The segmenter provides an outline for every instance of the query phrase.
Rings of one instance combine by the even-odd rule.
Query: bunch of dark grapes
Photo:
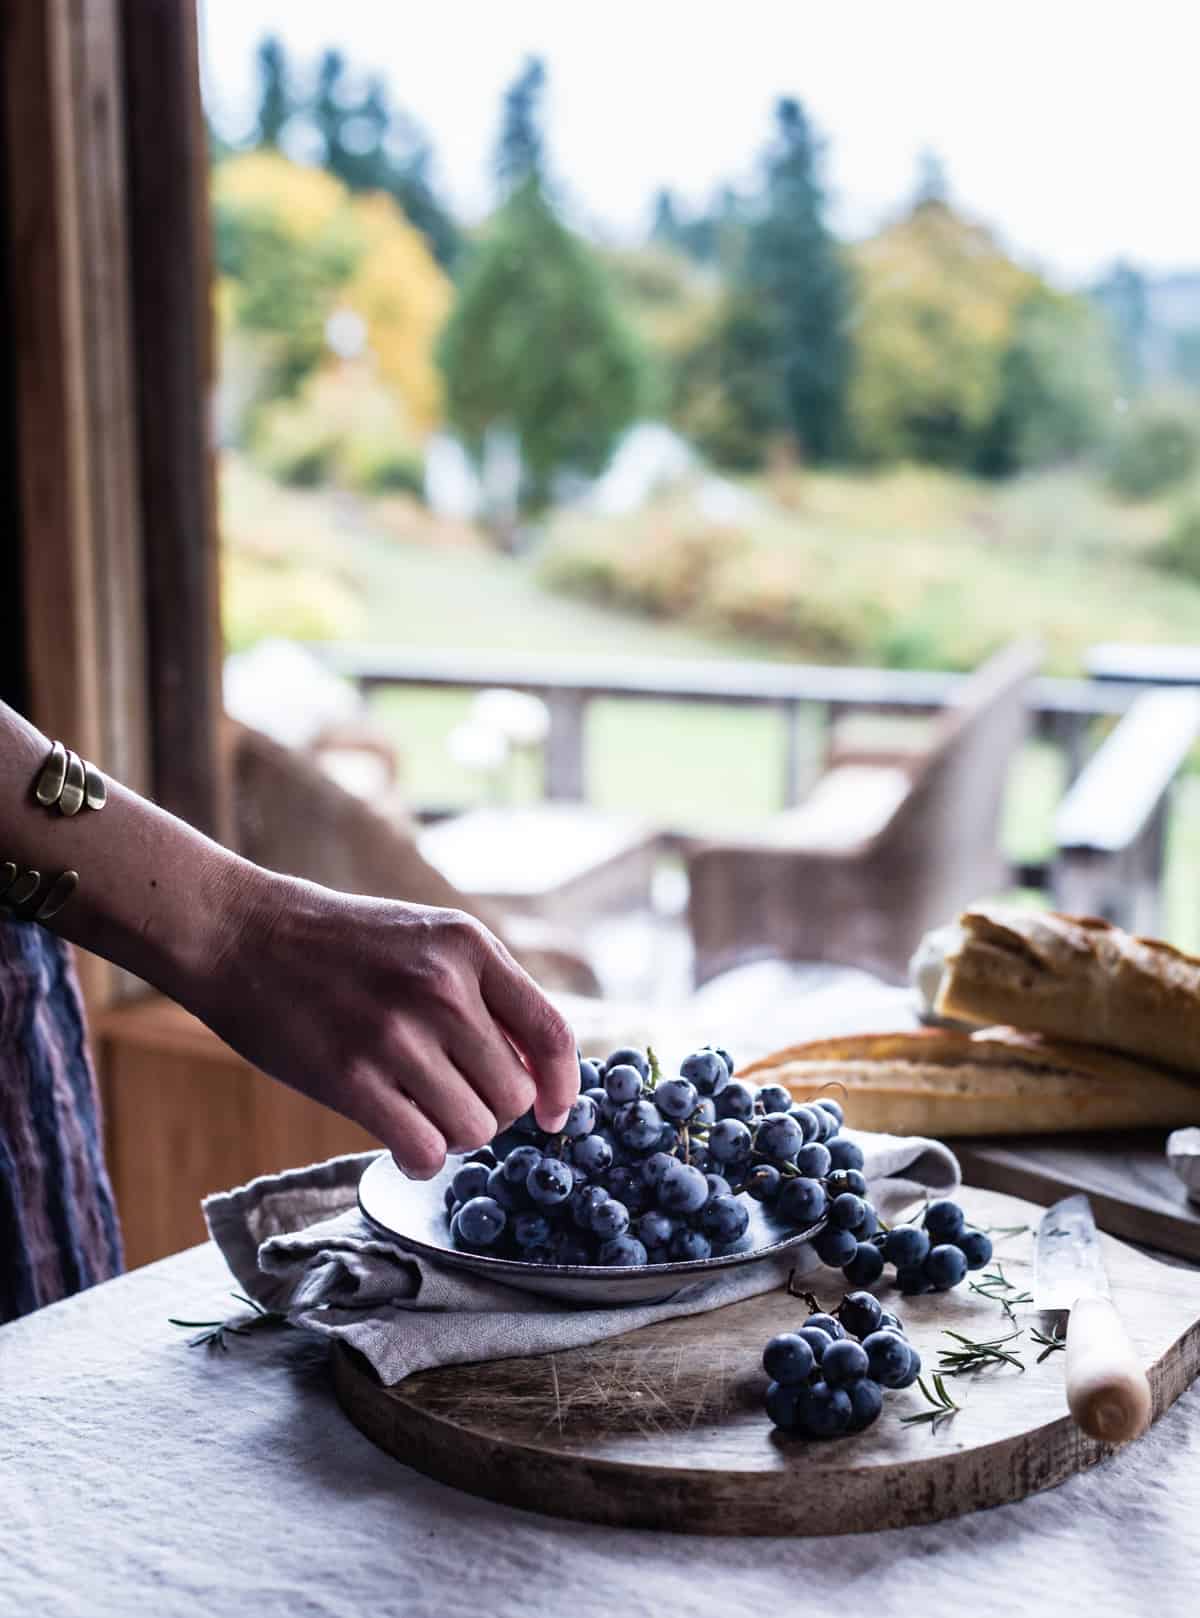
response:
[[[627,1266],[697,1260],[744,1250],[749,1245],[746,1194],[765,1205],[785,1229],[803,1229],[828,1220],[814,1244],[822,1261],[844,1267],[856,1284],[868,1284],[882,1272],[883,1262],[872,1240],[880,1225],[866,1194],[862,1150],[841,1136],[842,1108],[830,1098],[799,1105],[780,1085],[756,1086],[734,1079],[734,1061],[726,1050],[706,1046],[685,1058],[676,1077],[663,1078],[651,1054],[623,1047],[601,1061],[580,1058],[580,1091],[561,1134],[552,1137],[540,1130],[530,1113],[462,1163],[445,1195],[453,1240],[458,1247],[540,1264]]]
[[[879,1274],[886,1262],[895,1266],[897,1286],[903,1294],[912,1295],[951,1290],[963,1280],[968,1270],[981,1270],[990,1262],[993,1252],[992,1241],[984,1231],[968,1226],[962,1208],[951,1199],[938,1199],[927,1204],[920,1222],[897,1225],[875,1238],[879,1256]]]
[[[922,1370],[919,1355],[907,1339],[898,1316],[885,1310],[872,1294],[859,1290],[845,1295],[836,1315],[813,1311],[797,1331],[776,1335],[767,1344],[761,1361],[770,1380],[765,1399],[767,1414],[778,1429],[809,1439],[833,1438],[863,1431],[881,1414],[884,1389],[903,1389],[913,1384]]]

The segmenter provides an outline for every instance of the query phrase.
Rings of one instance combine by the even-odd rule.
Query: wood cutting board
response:
[[[692,1533],[810,1535],[857,1532],[940,1520],[1035,1493],[1103,1460],[1112,1449],[1083,1436],[1066,1414],[1061,1351],[1038,1364],[1029,1329],[1046,1323],[1031,1307],[1017,1308],[1024,1373],[1009,1366],[947,1381],[963,1409],[936,1429],[900,1419],[928,1407],[917,1388],[886,1394],[883,1415],[864,1435],[810,1444],[775,1432],[763,1412],[762,1348],[769,1336],[802,1323],[806,1307],[781,1289],[713,1312],[666,1322],[560,1354],[438,1368],[384,1389],[360,1357],[340,1343],[333,1348],[333,1379],[342,1408],[361,1431],[390,1454],[437,1479],[501,1503],[602,1524]],[[1200,1373],[1200,1274],[1163,1266],[1106,1236],[1101,1238],[1113,1296],[1150,1378],[1157,1418]],[[1011,1331],[1000,1305],[962,1287],[951,1293],[897,1300],[901,1317],[929,1372],[950,1328],[979,1340]],[[971,1222],[992,1227],[1035,1226],[1041,1208],[995,1192],[967,1188],[961,1197]],[[996,1256],[1019,1292],[1032,1282],[1032,1229],[996,1239]],[[839,1273],[821,1270],[802,1282],[827,1306],[836,1305],[845,1285]],[[881,1283],[880,1296],[897,1303],[895,1288]]]
[[[1200,1264],[1200,1207],[1189,1201],[1184,1187],[1165,1158],[1166,1130],[1130,1132],[1122,1135],[1087,1133],[1075,1135],[957,1139],[950,1142],[970,1184],[1048,1204],[1079,1191],[1089,1195],[1100,1230]]]

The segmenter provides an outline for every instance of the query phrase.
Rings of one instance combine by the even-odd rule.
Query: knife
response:
[[[1044,1311],[1070,1311],[1066,1331],[1066,1396],[1071,1415],[1080,1429],[1090,1437],[1109,1443],[1122,1443],[1138,1436],[1149,1425],[1152,1401],[1148,1380],[1111,1300],[1092,1209],[1086,1196],[1074,1195],[1047,1209],[1038,1228],[1035,1249],[1035,1303]]]

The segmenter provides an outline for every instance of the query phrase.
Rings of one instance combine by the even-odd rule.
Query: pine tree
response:
[[[532,59],[507,94],[494,167],[504,200],[470,266],[440,346],[449,416],[473,454],[481,457],[489,430],[506,427],[516,436],[522,463],[521,506],[530,513],[548,504],[556,474],[568,471],[594,475],[604,469],[618,436],[634,419],[640,394],[641,358],[633,338],[619,318],[604,270],[594,253],[562,223],[545,191],[543,142],[537,110],[545,71]]]
[[[820,145],[799,102],[784,98],[777,105],[777,139],[767,158],[765,196],[761,211],[749,228],[743,263],[735,284],[734,301],[740,320],[756,317],[762,321],[764,341],[756,345],[769,351],[764,382],[778,427],[793,434],[805,455],[819,461],[835,455],[844,445],[845,398],[851,362],[848,324],[850,293],[848,274],[838,245],[824,221],[825,201],[818,173]]]
[[[279,149],[283,132],[295,109],[284,47],[278,36],[267,36],[261,42],[255,55],[259,90],[254,143],[257,147]]]
[[[318,68],[316,90],[308,113],[321,142],[321,166],[344,181],[348,158],[353,168],[353,155],[344,142],[344,129],[351,114],[344,97],[345,59],[337,49],[329,49],[322,54]]]
[[[543,144],[540,123],[540,103],[546,80],[545,68],[541,59],[531,56],[505,95],[501,130],[493,162],[494,173],[504,194],[514,192],[531,178],[542,184]]]

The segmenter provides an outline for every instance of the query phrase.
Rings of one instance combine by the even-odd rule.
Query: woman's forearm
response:
[[[47,924],[53,931],[123,967],[173,997],[186,999],[188,983],[207,971],[229,945],[230,919],[239,909],[259,902],[258,869],[155,805],[109,780],[107,804],[101,813],[85,810],[71,817],[37,806],[32,786],[50,751],[51,741],[20,715],[0,704],[0,859],[41,873],[44,887],[64,869],[79,872],[79,884],[65,905]]]
[[[52,745],[37,729],[0,703],[0,859],[41,874],[43,886],[66,870],[79,872],[78,888],[47,924],[62,936],[114,961],[185,1005],[259,1068],[358,1121],[385,1143],[410,1174],[434,1174],[449,1150],[481,1145],[532,1105],[544,1128],[558,1130],[579,1088],[578,1056],[568,1026],[499,940],[463,912],[343,894],[257,867],[111,780],[105,807],[68,816],[36,804],[33,786]]]

